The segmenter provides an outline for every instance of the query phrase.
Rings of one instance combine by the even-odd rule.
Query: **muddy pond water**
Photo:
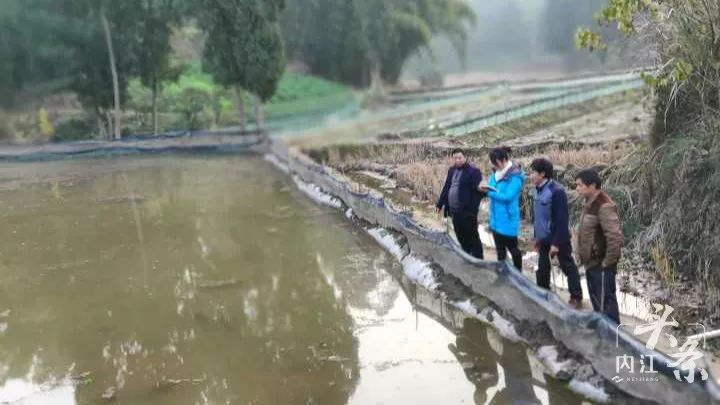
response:
[[[582,403],[563,384],[543,375],[524,347],[503,340],[476,320],[451,312],[439,317],[427,309],[443,303],[404,279],[401,267],[364,232],[337,211],[315,205],[293,186],[292,180],[259,157],[246,156],[156,155],[0,165],[0,404],[8,404],[182,404],[389,404]]]

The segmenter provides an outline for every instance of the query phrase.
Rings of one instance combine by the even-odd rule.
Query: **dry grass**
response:
[[[663,285],[668,286],[672,286],[676,281],[676,273],[667,255],[667,252],[663,241],[660,240],[650,248],[650,256],[657,270]]]
[[[388,144],[342,145],[329,147],[322,151],[320,158],[324,163],[335,167],[350,166],[372,162],[372,163],[386,165],[395,165],[408,164],[425,161],[432,155],[432,148],[430,144],[426,143],[410,143],[408,144]]]
[[[399,166],[394,172],[398,185],[411,189],[416,198],[423,201],[434,201],[438,196],[442,188],[448,170],[448,166],[440,161],[435,161],[427,163],[421,162],[408,164]]]
[[[427,142],[426,143],[390,144],[341,145],[329,147],[322,150],[308,151],[318,161],[342,171],[368,170],[382,172],[395,178],[399,186],[410,189],[417,200],[426,201],[434,201],[439,194],[447,172],[448,162],[440,157],[442,153],[435,149]]]
[[[547,157],[556,166],[584,168],[593,166],[599,163],[610,165],[628,155],[634,148],[627,143],[620,143],[616,145],[590,146],[586,146],[579,149],[567,149],[554,146],[537,155]],[[529,156],[519,159],[528,165],[536,156]]]
[[[411,189],[418,200],[431,201],[437,198],[445,178],[449,162],[442,157],[446,151],[435,149],[430,143],[411,143],[407,144],[388,144],[344,145],[329,147],[317,153],[315,159],[343,171],[364,170],[383,171],[395,177],[399,185]],[[624,142],[613,146],[588,146],[578,149],[564,148],[557,146],[529,155],[516,157],[527,168],[535,157],[544,156],[550,159],[556,166],[582,168],[600,164],[610,165],[626,156],[632,151],[633,147]],[[484,174],[489,173],[490,165],[487,158],[472,158],[472,163],[479,167]]]

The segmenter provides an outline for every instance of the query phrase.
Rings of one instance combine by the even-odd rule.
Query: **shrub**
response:
[[[49,121],[48,114],[45,108],[40,108],[37,114],[37,123],[38,129],[40,133],[43,137],[48,138],[54,131],[53,127]]]
[[[52,142],[59,142],[83,140],[91,139],[95,138],[94,127],[92,121],[86,118],[73,118],[59,124],[56,128],[53,136],[51,139]]]

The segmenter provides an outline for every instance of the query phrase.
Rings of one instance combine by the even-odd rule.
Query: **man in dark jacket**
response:
[[[460,149],[453,149],[452,154],[454,164],[449,170],[442,192],[436,206],[438,213],[444,212],[452,217],[453,224],[457,238],[463,250],[469,254],[479,259],[483,259],[483,250],[479,236],[477,215],[478,217],[479,205],[484,193],[478,190],[478,186],[482,180],[481,171],[467,162],[464,151]]]
[[[582,306],[582,291],[578,269],[573,259],[571,237],[569,226],[569,211],[566,192],[560,183],[553,180],[554,170],[552,163],[546,159],[541,158],[534,160],[531,164],[530,180],[537,188],[533,199],[534,209],[534,216],[533,220],[535,244],[539,255],[538,268],[536,278],[538,286],[550,290],[551,263],[550,258],[557,256],[561,269],[568,279],[568,285],[571,297],[569,304],[578,309]]]

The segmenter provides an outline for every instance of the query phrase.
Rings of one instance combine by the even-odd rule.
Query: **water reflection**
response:
[[[584,404],[582,397],[575,395],[563,387],[563,383],[543,373],[542,366],[524,346],[503,340],[494,330],[473,319],[466,319],[457,337],[456,343],[449,347],[463,366],[468,379],[475,385],[474,399],[476,404]]]

